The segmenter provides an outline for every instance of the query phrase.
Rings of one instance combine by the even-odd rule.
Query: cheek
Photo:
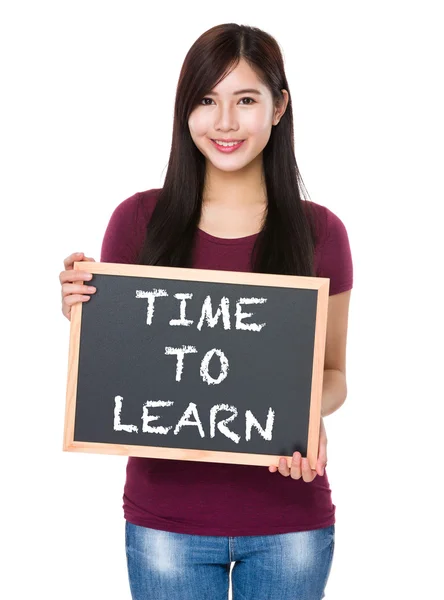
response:
[[[201,114],[192,114],[189,119],[188,123],[190,131],[193,136],[205,136],[210,127],[209,118]]]
[[[244,123],[245,128],[247,133],[261,138],[269,135],[272,123],[269,114],[265,111],[258,111],[252,112],[246,116]]]

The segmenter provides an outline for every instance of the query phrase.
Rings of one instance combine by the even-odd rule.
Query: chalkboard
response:
[[[74,262],[74,269],[87,270],[93,274],[91,282],[97,289],[88,302],[76,304],[72,307],[64,439],[64,450],[163,458],[260,465],[278,464],[279,456],[291,457],[295,450],[308,457],[311,467],[315,469],[318,447],[329,286],[329,278],[307,277],[168,267]]]

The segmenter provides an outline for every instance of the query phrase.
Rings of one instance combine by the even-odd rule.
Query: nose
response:
[[[215,131],[236,131],[239,129],[238,124],[238,120],[236,112],[236,108],[231,105],[225,105],[221,103],[217,111],[214,126]]]

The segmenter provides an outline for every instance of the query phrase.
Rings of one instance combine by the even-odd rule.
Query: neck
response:
[[[229,172],[218,169],[207,160],[205,182],[203,198],[203,204],[223,204],[228,207],[233,206],[246,208],[251,205],[255,205],[267,202],[266,186],[263,176],[262,155],[260,155],[250,163],[240,170]]]

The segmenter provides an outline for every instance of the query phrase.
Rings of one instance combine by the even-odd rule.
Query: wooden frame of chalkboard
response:
[[[74,262],[74,269],[91,271],[97,290],[87,303],[77,303],[72,308],[71,317],[63,451],[69,451],[253,465],[277,465],[281,455],[290,459],[296,449],[308,458],[311,469],[315,468],[318,454],[329,288],[329,278],[109,263]],[[236,403],[245,409],[245,440],[226,424],[240,415]],[[148,423],[159,420],[166,424],[180,392],[186,391],[184,403],[168,427]],[[128,418],[137,402],[143,425],[141,433],[134,414]],[[231,413],[231,417],[216,421],[223,411]],[[259,417],[252,411],[264,408]],[[233,314],[236,327],[230,327]],[[232,378],[224,393],[220,391]],[[213,315],[212,297],[216,302]],[[244,313],[243,307],[255,312]],[[149,413],[155,407],[157,415]],[[127,400],[138,395],[137,400]]]

